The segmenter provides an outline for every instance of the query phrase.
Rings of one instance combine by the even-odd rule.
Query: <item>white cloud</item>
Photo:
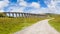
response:
[[[4,12],[5,11],[1,9],[0,12]]]
[[[16,8],[16,10],[14,6],[13,10],[10,11],[13,12],[23,12],[23,8],[19,7],[21,8]]]
[[[18,0],[21,1],[25,1],[23,0]]]
[[[47,8],[38,8],[30,10],[30,13],[40,14],[47,13],[48,13],[48,12]]]
[[[60,7],[56,4],[60,3],[59,1],[57,1],[53,0],[55,1],[51,0],[51,3],[46,6],[48,6],[48,10],[51,10],[48,12],[54,13],[58,13],[56,14],[60,13]]]
[[[25,9],[26,3],[26,2],[21,0],[21,1],[18,0],[18,1],[20,4],[20,6],[17,6],[17,3],[16,6],[12,6],[8,4],[10,2],[7,0],[2,0],[4,1],[0,1],[0,10],[1,8],[0,12],[4,12],[6,11],[2,10],[4,7],[11,6],[7,8],[6,7],[7,11],[5,12],[10,12],[8,11],[13,12],[23,12],[24,7]],[[20,7],[21,6],[23,7]]]
[[[27,2],[23,1],[20,1],[19,5],[22,6],[27,6]]]
[[[40,8],[40,4],[36,2],[31,2],[33,3],[29,6],[31,6],[35,8]]]
[[[9,1],[7,0],[3,0],[1,1],[0,2],[0,12],[5,12],[3,9],[4,7],[8,5]]]
[[[54,13],[59,14],[60,12],[60,7],[58,6],[57,5],[58,2],[57,1],[53,1],[51,0],[50,4],[48,1],[46,4],[48,7],[49,8],[41,8],[38,3],[34,2],[36,3],[32,2],[31,6],[32,8],[32,6],[36,8],[36,9],[34,9],[30,10],[30,13]],[[60,2],[59,1],[59,3],[60,3]],[[37,5],[37,6],[36,7],[36,5]],[[38,7],[39,8],[37,8],[37,7]]]
[[[24,7],[14,6],[12,6],[8,8],[7,12],[23,12]]]
[[[11,6],[8,11],[13,12],[25,12],[23,11],[26,6],[27,8],[27,3],[23,0],[18,0],[19,4],[18,6]],[[19,5],[20,5],[20,6],[19,7]]]
[[[4,1],[0,1],[0,9],[8,5],[8,0],[2,0]]]
[[[18,0],[20,6],[16,6],[10,7],[9,11],[10,9],[10,12],[25,12],[23,11],[26,6],[27,8],[27,3],[23,0]],[[11,11],[11,9],[12,9],[12,10]]]

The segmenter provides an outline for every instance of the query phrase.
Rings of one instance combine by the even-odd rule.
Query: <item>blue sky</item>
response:
[[[9,0],[10,3],[17,3],[17,0]]]
[[[7,12],[11,10],[10,7],[16,6],[16,7],[20,7],[19,2],[18,0],[9,0],[9,5],[8,6],[4,7],[4,9]],[[32,2],[36,2],[37,3],[39,2],[40,7],[43,7],[46,8],[48,6],[44,3],[44,0],[23,0],[28,3],[31,4]],[[31,8],[31,7],[28,7],[26,6],[25,9],[24,9],[25,11],[24,12],[29,12],[30,9],[27,11],[25,9],[27,9],[27,8]],[[27,7],[27,8],[26,8]],[[33,7],[32,8],[33,8]],[[13,9],[13,8],[12,8]]]
[[[47,7],[47,6],[44,2],[44,0],[24,0],[29,3],[35,2],[39,2],[42,8],[43,7]]]
[[[27,2],[27,3],[38,2],[39,2],[42,8],[43,7],[47,7],[47,6],[44,2],[44,0],[23,0]],[[15,0],[9,0],[10,3],[15,3],[15,4],[19,1]]]
[[[56,8],[54,8],[54,9],[52,8],[52,6],[49,7],[50,4],[49,3],[51,2],[51,0],[0,0],[0,11],[3,11],[3,12],[29,12],[29,13],[60,13],[60,12],[57,12],[57,10],[55,10]],[[60,9],[58,11],[60,11]],[[54,5],[55,5],[55,4]],[[59,4],[58,5],[59,5]],[[53,9],[53,10],[52,10]],[[55,11],[55,12],[54,12]]]

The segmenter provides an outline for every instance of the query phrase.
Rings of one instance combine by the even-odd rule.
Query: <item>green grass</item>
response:
[[[50,17],[56,18],[54,19],[49,21],[49,24],[53,27],[59,32],[60,32],[60,15],[53,15]]]
[[[21,17],[17,18],[13,18],[3,17],[4,18],[0,17],[0,34],[9,34],[23,29],[26,27],[27,27],[37,22],[38,21],[45,19],[46,18],[41,18],[35,17],[37,18],[32,17],[26,18]]]

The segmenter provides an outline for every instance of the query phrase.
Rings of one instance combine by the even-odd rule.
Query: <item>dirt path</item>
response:
[[[33,26],[28,27],[21,31],[19,31],[13,34],[59,34],[55,29],[48,24],[48,20],[50,19],[48,19],[40,21],[35,24],[31,25]]]

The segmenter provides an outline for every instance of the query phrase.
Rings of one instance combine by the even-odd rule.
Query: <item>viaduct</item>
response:
[[[37,17],[46,17],[46,14],[38,14],[28,13],[16,12],[2,12],[9,17],[34,17],[32,16]]]

